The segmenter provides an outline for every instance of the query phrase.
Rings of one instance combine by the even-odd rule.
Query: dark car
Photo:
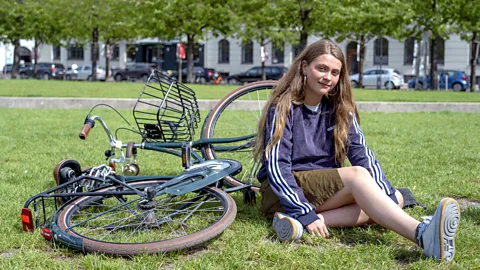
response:
[[[228,83],[233,84],[240,84],[252,82],[262,80],[262,66],[257,66],[251,68],[243,73],[235,74],[228,76]],[[277,80],[281,78],[288,70],[286,67],[280,66],[265,66],[266,80]]]
[[[126,80],[130,81],[135,80],[141,80],[146,83],[148,79],[153,70],[157,68],[156,64],[148,63],[132,63],[134,64],[129,64],[123,69],[119,69],[115,71],[114,76],[115,81],[121,81]]]
[[[440,89],[446,89],[444,88],[452,89],[455,91],[465,91],[469,86],[468,78],[464,72],[457,70],[438,70],[439,79],[438,84]],[[408,88],[415,89],[416,78],[412,78],[408,83]],[[418,82],[421,89],[423,88],[424,84],[424,77],[418,77]],[[427,89],[430,89],[430,76],[427,76],[426,81],[427,81],[426,86]]]
[[[46,80],[53,79],[63,79],[66,70],[63,64],[59,63],[47,62],[38,62],[37,65],[37,78]],[[34,74],[34,66],[35,65],[31,64],[19,70],[20,77],[23,79],[33,78]]]
[[[195,66],[194,65],[193,70],[194,82],[197,83],[203,84],[208,83],[212,81],[215,75],[215,69],[211,68],[207,68]],[[182,81],[186,81],[187,75],[187,68],[183,68],[182,71]],[[171,75],[172,78],[176,78],[178,81],[178,71],[173,71]]]

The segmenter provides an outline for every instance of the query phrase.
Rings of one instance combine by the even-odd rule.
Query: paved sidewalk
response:
[[[30,98],[8,97],[0,97],[0,107],[17,108],[90,108],[97,104],[102,103],[110,105],[118,109],[132,109],[136,103],[136,99],[128,99],[92,98]],[[440,111],[463,112],[469,112],[480,113],[480,103],[466,103],[454,102],[450,103],[444,102],[356,102],[360,111],[369,112],[427,112]],[[198,102],[200,109],[209,110],[213,108],[218,100],[199,100]],[[239,102],[232,106],[236,109],[258,108],[258,102]]]

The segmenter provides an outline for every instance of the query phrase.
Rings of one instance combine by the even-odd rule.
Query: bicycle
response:
[[[236,214],[236,203],[228,193],[243,190],[247,202],[251,202],[253,192],[258,190],[258,183],[254,180],[258,165],[252,159],[251,148],[254,144],[256,126],[265,100],[276,82],[268,81],[249,84],[235,90],[222,99],[209,113],[202,127],[199,141],[192,139],[200,121],[200,113],[195,94],[190,88],[157,71],[152,71],[132,111],[138,128],[133,127],[119,112],[115,110],[131,127],[127,129],[141,135],[142,143],[123,143],[114,135],[100,116],[90,114],[96,106],[88,113],[79,136],[85,140],[96,122],[101,124],[109,139],[110,148],[105,153],[108,163],[82,170],[79,162],[72,160],[61,161],[54,167],[54,176],[57,186],[29,198],[22,209],[22,224],[24,232],[32,232],[36,228],[42,228],[41,233],[46,240],[54,240],[68,247],[85,252],[98,252],[114,255],[126,256],[144,253],[167,252],[191,247],[205,242],[219,235],[234,221]],[[136,157],[139,149],[152,150],[181,157],[184,172],[176,176],[140,176]],[[231,109],[245,105],[238,102],[246,99],[255,99],[255,110],[230,113]],[[233,131],[232,124],[237,128]]]

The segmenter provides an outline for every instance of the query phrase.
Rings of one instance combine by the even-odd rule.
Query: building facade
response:
[[[255,42],[242,45],[240,40],[232,38],[212,37],[195,45],[194,54],[194,65],[213,68],[218,71],[230,74],[242,72],[252,67],[261,65],[263,55],[266,65],[278,65],[289,67],[294,59],[294,46],[287,44],[280,46],[269,44],[264,48]],[[177,69],[177,52],[178,40],[164,41],[157,39],[143,39],[134,41],[122,41],[108,47],[100,43],[98,61],[99,65],[105,67],[106,58],[110,58],[110,65],[111,69],[123,68],[130,63],[137,62],[155,63],[161,68],[167,71]],[[428,73],[428,55],[425,55],[425,44],[420,44],[412,38],[402,42],[389,37],[377,37],[367,42],[364,69],[381,66],[394,68],[403,73],[406,79],[415,76],[415,61],[420,61],[420,77],[427,71]],[[438,43],[438,69],[452,69],[461,70],[468,74],[470,73],[469,61],[470,53],[470,45],[455,34],[448,39]],[[92,60],[92,51],[89,45],[84,47],[73,44],[64,47],[41,44],[39,50],[39,62],[60,62],[66,66],[86,64],[90,64]],[[339,43],[347,58],[347,64],[351,73],[355,73],[358,69],[358,42],[346,40]],[[13,63],[13,45],[0,43],[0,67]],[[34,41],[21,40],[21,62],[32,62]],[[310,37],[308,43],[314,42],[319,37]],[[480,74],[480,68],[477,67],[477,74]],[[184,68],[186,64],[186,58],[183,63]]]

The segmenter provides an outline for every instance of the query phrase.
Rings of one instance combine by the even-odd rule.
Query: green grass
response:
[[[0,96],[17,97],[94,97],[103,98],[137,98],[143,87],[143,83],[135,83],[125,82],[119,83],[64,81],[17,80],[0,80]],[[354,89],[354,96],[357,101],[373,101],[416,102],[480,102],[480,94],[476,92],[428,91],[398,90],[393,91],[385,90],[363,89]],[[240,86],[232,85],[206,85],[190,84],[188,86],[195,90],[198,99],[219,99]]]
[[[219,237],[200,247],[168,254],[141,255],[130,258],[117,258],[96,254],[82,254],[43,240],[38,230],[33,233],[24,233],[21,228],[20,209],[29,197],[53,186],[52,169],[58,161],[68,158],[78,160],[84,168],[106,162],[102,152],[108,148],[106,134],[97,126],[85,141],[78,140],[78,136],[87,110],[31,109],[12,109],[0,108],[0,142],[3,154],[0,159],[3,168],[0,172],[0,189],[2,196],[0,200],[0,225],[2,236],[0,240],[0,269],[161,269],[405,269],[478,269],[478,244],[480,240],[480,209],[472,207],[464,208],[458,237],[455,261],[448,264],[424,258],[414,244],[391,232],[376,226],[351,229],[330,229],[331,239],[321,239],[307,235],[299,243],[285,244],[277,241],[270,223],[259,214],[259,203],[254,207],[243,205],[241,192],[232,194],[239,208],[235,222]],[[480,114],[439,112],[441,113],[361,113],[363,129],[370,147],[374,150],[388,177],[395,186],[410,188],[419,202],[424,203],[429,209],[414,208],[405,210],[416,218],[433,213],[438,202],[444,195],[480,202],[480,173],[479,166],[480,154]],[[137,158],[143,174],[175,174],[181,171],[180,159],[142,150]],[[102,115],[112,129],[121,125],[121,121],[112,112],[98,110],[97,114]],[[121,133],[124,143],[136,137]],[[131,111],[121,111],[129,116]]]

